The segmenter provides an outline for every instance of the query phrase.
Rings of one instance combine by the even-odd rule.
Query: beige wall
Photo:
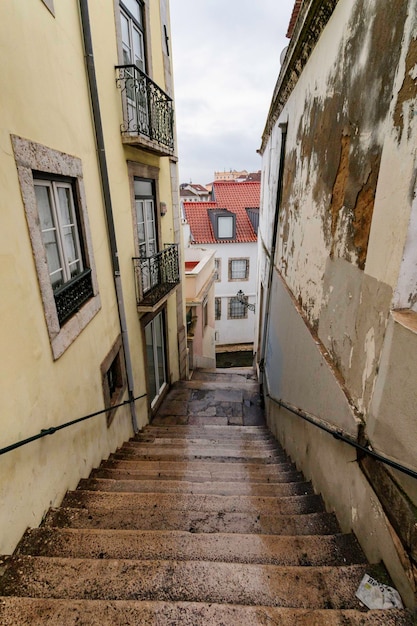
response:
[[[55,1],[55,16],[39,0],[32,3],[2,2],[0,8],[0,41],[5,61],[0,68],[2,95],[0,102],[0,181],[2,201],[0,220],[0,281],[2,285],[0,347],[4,356],[0,386],[0,448],[36,434],[42,429],[54,426],[104,408],[101,366],[120,333],[120,329],[90,103],[78,3],[71,0]],[[53,358],[10,135],[21,137],[52,150],[75,157],[80,161],[96,271],[100,306],[83,330],[58,358]],[[129,406],[118,409],[110,428],[102,415],[0,456],[0,495],[2,503],[0,514],[0,554],[11,552],[27,526],[36,526],[49,507],[59,503],[67,489],[73,489],[81,478],[133,433]],[[114,67],[118,62],[114,6],[90,1],[89,8],[105,144],[132,363],[135,396],[145,393],[145,367],[140,320],[136,306],[132,258],[134,251],[133,222],[127,162],[131,160],[159,168],[159,198],[167,203],[169,211],[161,222],[162,243],[174,241],[172,165],[167,157],[161,158],[144,151],[123,146],[120,135],[121,113],[120,91],[116,86]],[[172,380],[179,378],[177,326],[184,321],[178,316],[175,292],[168,300],[167,309],[170,362],[167,367]],[[150,22],[157,35],[151,37],[153,79],[165,87],[158,4],[152,2]],[[136,403],[138,425],[142,428],[148,421],[148,402],[143,398]]]

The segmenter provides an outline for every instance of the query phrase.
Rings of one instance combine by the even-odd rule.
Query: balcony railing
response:
[[[58,318],[60,326],[66,321],[75,313],[76,313],[85,302],[94,295],[92,283],[91,269],[86,269],[83,272],[54,291],[54,295]]]
[[[137,303],[138,307],[151,308],[157,304],[162,298],[170,293],[180,281],[179,264],[178,248],[177,244],[169,244],[161,251],[149,257],[133,257],[135,278]]]
[[[116,66],[117,77],[116,82],[117,86],[121,89],[123,113],[123,122],[121,129],[123,137],[131,143],[140,145],[140,138],[147,138],[151,144],[147,146],[151,149],[153,144],[155,152],[163,154],[172,155],[174,150],[173,113],[173,103],[171,98],[141,70],[135,65]]]

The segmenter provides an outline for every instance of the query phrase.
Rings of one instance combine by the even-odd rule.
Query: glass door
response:
[[[145,48],[143,18],[141,3],[137,0],[123,0],[120,13],[122,38],[123,60],[123,65],[131,65],[145,72]],[[129,121],[134,120],[132,128],[149,136],[150,132],[149,122],[147,84],[146,78],[141,73],[132,68],[126,71],[126,76],[128,117]]]
[[[149,391],[151,402],[151,408],[153,407],[160,396],[167,383],[166,376],[166,355],[164,333],[163,313],[161,312],[148,324],[145,327],[145,335],[147,362],[147,371]]]
[[[138,250],[140,259],[141,277],[143,293],[145,293],[158,284],[159,280],[157,250],[158,252],[156,227],[155,206],[155,200],[153,192],[153,185],[152,181],[135,178],[134,184]]]

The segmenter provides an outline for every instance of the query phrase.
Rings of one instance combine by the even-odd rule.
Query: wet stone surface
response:
[[[201,425],[257,426],[265,424],[263,410],[258,386],[254,372],[251,368],[241,368],[226,372],[221,377],[221,386],[219,386],[219,379],[217,371],[195,371],[191,381],[181,381],[172,387],[158,411],[157,416],[152,420],[153,425],[173,425],[178,424]]]

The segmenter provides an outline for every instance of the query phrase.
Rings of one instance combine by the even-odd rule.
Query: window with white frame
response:
[[[215,258],[214,261],[214,271],[215,269],[214,275],[214,279],[216,282],[220,282],[221,280],[221,259],[219,258]]]
[[[145,41],[143,17],[143,4],[138,0],[122,0],[120,4],[121,34],[122,41],[123,63],[127,65],[131,64],[136,66],[143,71],[146,71],[145,52]]]
[[[59,358],[101,308],[84,188],[81,159],[13,135],[11,137],[26,218],[28,226],[49,337],[54,358]]]
[[[239,259],[229,259],[229,281],[237,280],[248,280],[249,276],[249,259],[245,258]]]
[[[221,318],[221,309],[222,299],[219,297],[215,297],[215,320],[220,320]]]
[[[73,191],[71,183],[63,180],[34,179],[34,186],[43,242],[45,247],[48,269],[53,289],[56,290],[80,274],[84,269],[80,239],[79,229],[77,221]]]
[[[236,214],[226,209],[208,209],[208,215],[212,226],[214,237],[219,240],[232,240],[236,239]]]
[[[248,299],[246,296],[242,299],[245,301],[241,301],[234,297],[228,299],[228,319],[247,319],[247,314],[248,308],[244,305],[248,303]]]
[[[217,239],[234,239],[234,220],[233,216],[218,216],[217,221],[218,235]]]

